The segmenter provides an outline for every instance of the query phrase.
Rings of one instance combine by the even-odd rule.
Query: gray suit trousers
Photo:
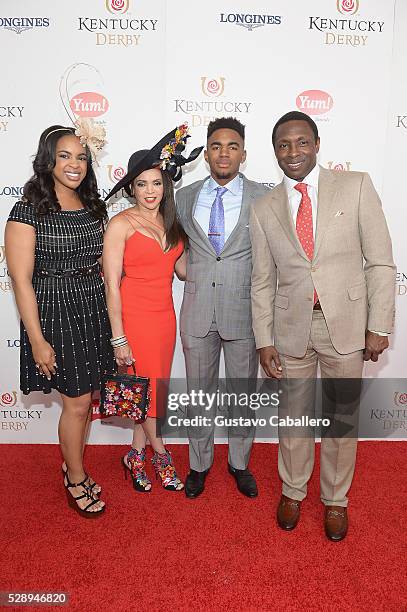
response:
[[[226,381],[226,392],[239,394],[243,392],[250,392],[250,385],[255,383],[258,370],[258,358],[255,346],[254,338],[249,338],[233,340],[224,340],[220,335],[214,321],[206,337],[195,337],[181,332],[181,336],[186,366],[188,392],[201,390],[205,393],[216,394],[218,388],[220,355],[223,347],[225,365]],[[199,428],[188,428],[190,467],[200,473],[210,468],[213,462],[214,452],[214,437],[215,425],[214,420],[219,408],[224,416],[242,416],[246,418],[254,416],[247,411],[251,409],[233,406],[228,413],[224,412],[224,407],[218,407],[215,401],[210,411],[200,406],[188,406],[188,417],[202,416],[210,418],[211,425]],[[255,431],[255,427],[242,427],[228,428],[229,446],[228,460],[230,465],[236,469],[246,469],[248,464]]]

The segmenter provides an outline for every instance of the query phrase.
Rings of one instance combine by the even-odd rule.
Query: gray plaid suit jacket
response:
[[[217,328],[221,337],[226,340],[243,339],[253,337],[251,310],[251,274],[252,268],[251,245],[249,234],[249,224],[250,210],[254,201],[266,194],[269,190],[261,184],[248,180],[243,175],[243,191],[241,211],[238,221],[218,258],[207,236],[194,218],[195,210],[199,194],[206,179],[198,181],[179,190],[176,196],[179,219],[189,239],[189,246],[187,252],[187,274],[180,316],[180,332],[196,337],[205,337],[209,331],[215,311]]]

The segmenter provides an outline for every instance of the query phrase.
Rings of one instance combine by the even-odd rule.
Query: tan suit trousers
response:
[[[315,383],[317,376],[317,368],[319,363],[322,379],[335,379],[340,384],[352,387],[352,381],[348,383],[338,379],[361,379],[363,367],[363,350],[344,355],[338,353],[333,347],[323,313],[319,310],[314,310],[307,351],[303,358],[296,358],[280,354],[284,377],[283,383],[289,386],[288,398],[280,403],[280,416],[300,417],[313,411],[315,403]],[[351,485],[355,467],[357,443],[357,434],[354,429],[350,435],[345,434],[340,437],[322,436],[321,443],[321,459],[320,480],[321,500],[326,505],[336,505],[346,507],[348,503],[347,493]],[[283,482],[282,493],[292,499],[303,500],[307,493],[307,484],[314,468],[315,441],[311,428],[284,428],[279,429],[279,449],[278,466],[280,478]],[[351,420],[357,420],[360,394],[356,392]],[[325,381],[329,384],[335,384],[335,381]]]

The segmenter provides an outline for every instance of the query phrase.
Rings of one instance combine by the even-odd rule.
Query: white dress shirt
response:
[[[224,210],[225,230],[225,244],[235,227],[239,218],[241,209],[243,190],[243,177],[239,174],[224,186],[227,190],[222,197]],[[197,221],[206,235],[208,236],[210,216],[212,205],[216,197],[216,189],[221,186],[216,182],[214,178],[209,177],[204,183],[198,197],[197,203],[194,215],[195,220]]]

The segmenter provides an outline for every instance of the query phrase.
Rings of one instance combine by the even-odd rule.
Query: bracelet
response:
[[[128,342],[125,342],[125,343],[113,347],[113,351],[114,351],[119,348],[126,346],[128,346]]]
[[[126,345],[128,343],[127,339],[125,335],[123,335],[115,338],[111,338],[110,341],[111,344],[114,348]]]

